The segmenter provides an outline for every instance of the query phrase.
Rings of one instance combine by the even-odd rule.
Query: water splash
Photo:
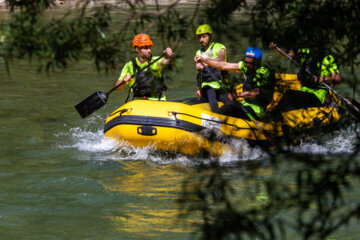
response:
[[[339,130],[338,130],[330,134],[317,139],[312,139],[302,143],[298,146],[292,147],[289,149],[298,153],[309,153],[326,155],[329,154],[351,154],[355,150],[355,146],[358,136],[360,133],[359,129],[354,130],[353,126]]]
[[[110,139],[103,137],[103,132],[104,131],[100,130],[94,132],[86,130],[84,130],[78,127],[79,128],[76,128],[70,129],[70,135],[72,138],[73,145],[63,146],[66,147],[70,147],[75,148],[81,151],[92,152],[106,152],[111,151],[116,148],[117,148],[119,143],[111,139]]]
[[[230,145],[233,150],[228,152],[222,156],[221,157],[221,162],[227,163],[237,161],[246,161],[251,160],[260,159],[264,157],[267,157],[267,153],[263,151],[260,147],[256,146],[257,147],[251,147],[248,142],[244,139],[240,138],[241,139],[237,138],[238,139],[233,139],[230,141]]]
[[[154,146],[150,145],[145,147],[135,147],[123,141],[118,141],[104,136],[102,129],[88,129],[89,124],[93,126],[97,119],[92,118],[91,117],[86,125],[87,126],[71,128],[68,132],[56,134],[57,142],[62,142],[57,144],[57,148],[68,149],[74,149],[83,152],[95,154],[97,155],[91,159],[102,160],[150,160],[154,162],[158,162],[164,164],[173,163],[188,164],[192,164],[197,161],[212,161],[214,157],[189,156],[179,153],[170,153],[158,150]],[[267,154],[257,147],[251,148],[245,139],[235,139],[230,141],[231,150],[219,158],[220,163],[228,163],[236,161],[244,161],[258,159],[263,157]]]
[[[88,119],[87,124],[82,127],[71,128],[68,132],[55,134],[62,143],[57,145],[58,148],[74,149],[79,151],[93,154],[92,158],[101,161],[112,160],[116,161],[123,160],[148,160],[165,164],[171,163],[190,164],[196,164],[196,162],[209,162],[215,159],[213,157],[193,156],[189,156],[179,153],[170,153],[161,151],[150,145],[145,147],[135,147],[123,141],[118,141],[104,136],[102,129],[89,129],[89,126],[99,126],[102,119],[96,116]],[[356,133],[352,127],[349,127],[321,137],[308,140],[301,143],[301,145],[289,147],[289,150],[299,153],[328,154],[350,154],[354,150],[357,137],[360,133]],[[258,160],[268,157],[267,153],[258,147],[251,147],[245,139],[232,139],[229,144],[232,150],[227,152],[222,156],[218,158],[220,162],[225,164],[240,161]]]
[[[54,136],[59,137],[68,138],[67,140],[68,144],[58,144],[57,147],[67,149],[76,149],[81,152],[94,153],[98,153],[97,160],[137,160],[148,159],[149,154],[147,153],[151,152],[152,147],[150,146],[142,148],[136,148],[124,142],[115,140],[104,136],[102,129],[93,131],[78,127],[70,129],[68,133],[59,133]]]

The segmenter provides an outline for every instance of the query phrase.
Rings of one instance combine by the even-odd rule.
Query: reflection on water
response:
[[[181,190],[180,186],[183,179],[184,175],[177,171],[170,165],[153,165],[146,161],[122,161],[123,167],[121,176],[116,176],[106,183],[102,182],[106,190],[118,193],[130,199],[134,199],[127,202],[122,208],[126,209],[122,212],[122,216],[110,216],[112,222],[118,226],[121,230],[142,236],[155,236],[159,233],[164,232],[186,233],[195,232],[195,228],[181,223],[178,218],[179,210],[176,204],[176,200]]]
[[[92,153],[91,159],[106,163],[112,161],[120,163],[121,167],[107,178],[102,178],[97,181],[103,185],[105,190],[121,197],[122,203],[117,206],[120,212],[106,216],[111,222],[113,230],[129,236],[142,239],[162,236],[161,239],[167,239],[163,235],[179,238],[179,234],[184,237],[198,231],[197,226],[200,221],[196,215],[186,221],[178,219],[183,210],[176,202],[183,191],[181,185],[185,179],[194,179],[194,170],[199,162],[211,162],[211,159],[202,159],[198,157],[191,157],[178,154],[169,154],[158,152],[150,146],[142,148],[136,148],[121,142],[117,142],[104,137],[101,129],[89,130],[86,126],[82,128],[72,128],[66,133],[56,134],[56,137],[68,139],[68,145],[58,145],[59,148],[68,149],[77,149],[82,152]],[[232,198],[233,201],[241,203],[240,207],[259,205],[267,203],[267,196],[262,184],[262,179],[273,173],[270,169],[260,167],[253,171],[246,172],[255,178],[246,180],[238,175],[237,170],[226,173],[227,177],[232,180],[232,186],[236,193]],[[335,137],[331,135],[322,138],[309,140],[294,148],[293,151],[298,152],[326,153],[332,151],[339,153],[347,152],[348,147],[354,144],[355,138],[354,131],[350,128],[339,130]],[[240,161],[244,162],[254,160],[266,159],[268,157],[260,149],[252,148],[243,141],[239,140],[232,143],[233,147],[240,149],[237,153],[224,156],[219,159],[221,165],[235,165]],[[290,188],[294,188],[293,183],[288,183]],[[338,148],[334,149],[335,144]]]

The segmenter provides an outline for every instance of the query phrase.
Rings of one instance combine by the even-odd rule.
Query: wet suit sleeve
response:
[[[323,59],[321,67],[321,76],[325,77],[330,76],[331,76],[332,73],[336,73],[339,74],[338,66],[337,65],[333,56],[329,55]]]
[[[242,74],[245,74],[247,70],[247,68],[244,61],[240,61],[239,64],[239,69]]]
[[[255,75],[253,79],[253,81],[256,87],[262,87],[266,86],[270,84],[269,82],[270,72],[267,68],[263,67],[261,67],[257,69]]]

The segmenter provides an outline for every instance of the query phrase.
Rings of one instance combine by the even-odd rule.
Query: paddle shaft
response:
[[[131,78],[135,77],[139,73],[145,70],[151,66],[152,64],[156,62],[165,55],[164,52],[163,54],[151,62],[146,66],[141,69],[132,75],[131,74]],[[105,93],[108,95],[116,89],[126,83],[125,81],[121,81],[120,83],[115,86],[107,92]]]
[[[116,89],[127,82],[123,81],[122,81],[118,84],[117,84],[107,92],[102,91],[98,91],[92,94],[82,101],[75,106],[76,109],[82,118],[84,118],[96,111],[106,104],[108,98],[111,92],[112,92]],[[143,71],[164,56],[164,52],[162,55],[151,62],[146,66],[141,69],[132,75],[131,78],[135,77],[139,72]]]
[[[324,82],[322,82],[320,83],[328,89],[331,90],[334,94],[340,98],[346,103],[352,107],[353,109],[359,113],[360,113],[360,110],[346,98],[341,95],[326,83]],[[278,47],[276,45],[276,50],[280,52],[280,53],[284,55],[292,61],[299,66],[300,66],[300,63],[298,62],[293,58],[286,53]],[[306,68],[305,67],[305,71],[309,74],[314,78],[317,78],[317,76],[316,76]]]
[[[274,145],[273,141],[258,122],[251,114],[241,103],[237,102],[236,98],[234,97],[232,93],[228,92],[233,96],[233,101],[236,107],[240,108],[250,119],[255,125],[258,129],[266,138],[272,145]],[[217,80],[224,89],[225,89],[224,87],[215,75],[209,70],[207,69],[209,68],[205,66],[202,61],[199,61],[199,63],[203,66],[205,70],[209,72],[209,73],[213,79]]]

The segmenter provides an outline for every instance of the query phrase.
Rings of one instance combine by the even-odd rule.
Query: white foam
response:
[[[160,154],[153,146],[139,147],[135,147],[124,142],[105,137],[102,129],[90,130],[86,126],[82,127],[71,128],[67,133],[59,133],[55,135],[62,143],[58,143],[56,147],[63,148],[69,148],[76,149],[82,152],[96,153],[95,160],[150,160],[155,162],[164,163],[196,164],[195,162],[204,161],[202,162],[212,161],[213,158],[204,159],[200,156],[191,157],[181,154]],[[334,134],[326,136],[322,139],[310,140],[294,147],[289,147],[289,150],[299,153],[328,154],[339,154],[346,153],[350,154],[354,149],[357,135],[351,127],[340,130]],[[229,142],[232,150],[219,157],[220,163],[229,163],[239,161],[245,161],[259,159],[267,157],[267,153],[263,151],[258,147],[252,148],[245,139],[234,139]],[[87,122],[88,126],[100,126],[97,122],[99,119],[95,117]]]
[[[119,143],[111,139],[103,137],[102,129],[94,132],[82,129],[78,127],[79,128],[72,128],[68,134],[60,133],[55,135],[58,137],[61,136],[66,136],[70,137],[70,143],[62,145],[60,144],[57,146],[60,148],[75,148],[81,151],[92,152],[103,152],[110,151],[117,147]]]
[[[64,138],[61,140],[66,142],[66,144],[62,143],[56,145],[60,148],[72,148],[83,152],[96,153],[101,153],[95,158],[98,160],[110,159],[111,160],[149,160],[162,163],[179,163],[188,164],[194,163],[194,157],[198,161],[212,160],[212,158],[206,159],[199,159],[201,156],[192,157],[181,154],[170,154],[170,155],[158,153],[154,147],[150,145],[145,147],[135,147],[123,141],[118,141],[104,136],[102,129],[92,130],[88,130],[85,125],[84,128],[76,127],[77,128],[72,128],[66,133],[59,133],[54,136],[58,138]],[[219,158],[220,162],[227,163],[241,160],[242,161],[257,159],[265,155],[265,153],[259,148],[251,148],[245,139],[237,139],[231,141],[230,145],[233,150],[228,152]]]
[[[331,134],[331,139],[327,135],[323,138],[310,140],[302,143],[298,146],[292,147],[290,149],[295,152],[300,153],[327,154],[351,154],[355,149],[356,140],[359,134],[359,129],[354,130],[353,126],[345,129],[339,130]]]
[[[241,161],[253,160],[261,158],[265,156],[267,156],[266,152],[262,151],[260,147],[251,147],[245,139],[231,139],[230,144],[232,151],[229,151],[219,158],[222,160],[220,161],[226,163],[228,162]]]

